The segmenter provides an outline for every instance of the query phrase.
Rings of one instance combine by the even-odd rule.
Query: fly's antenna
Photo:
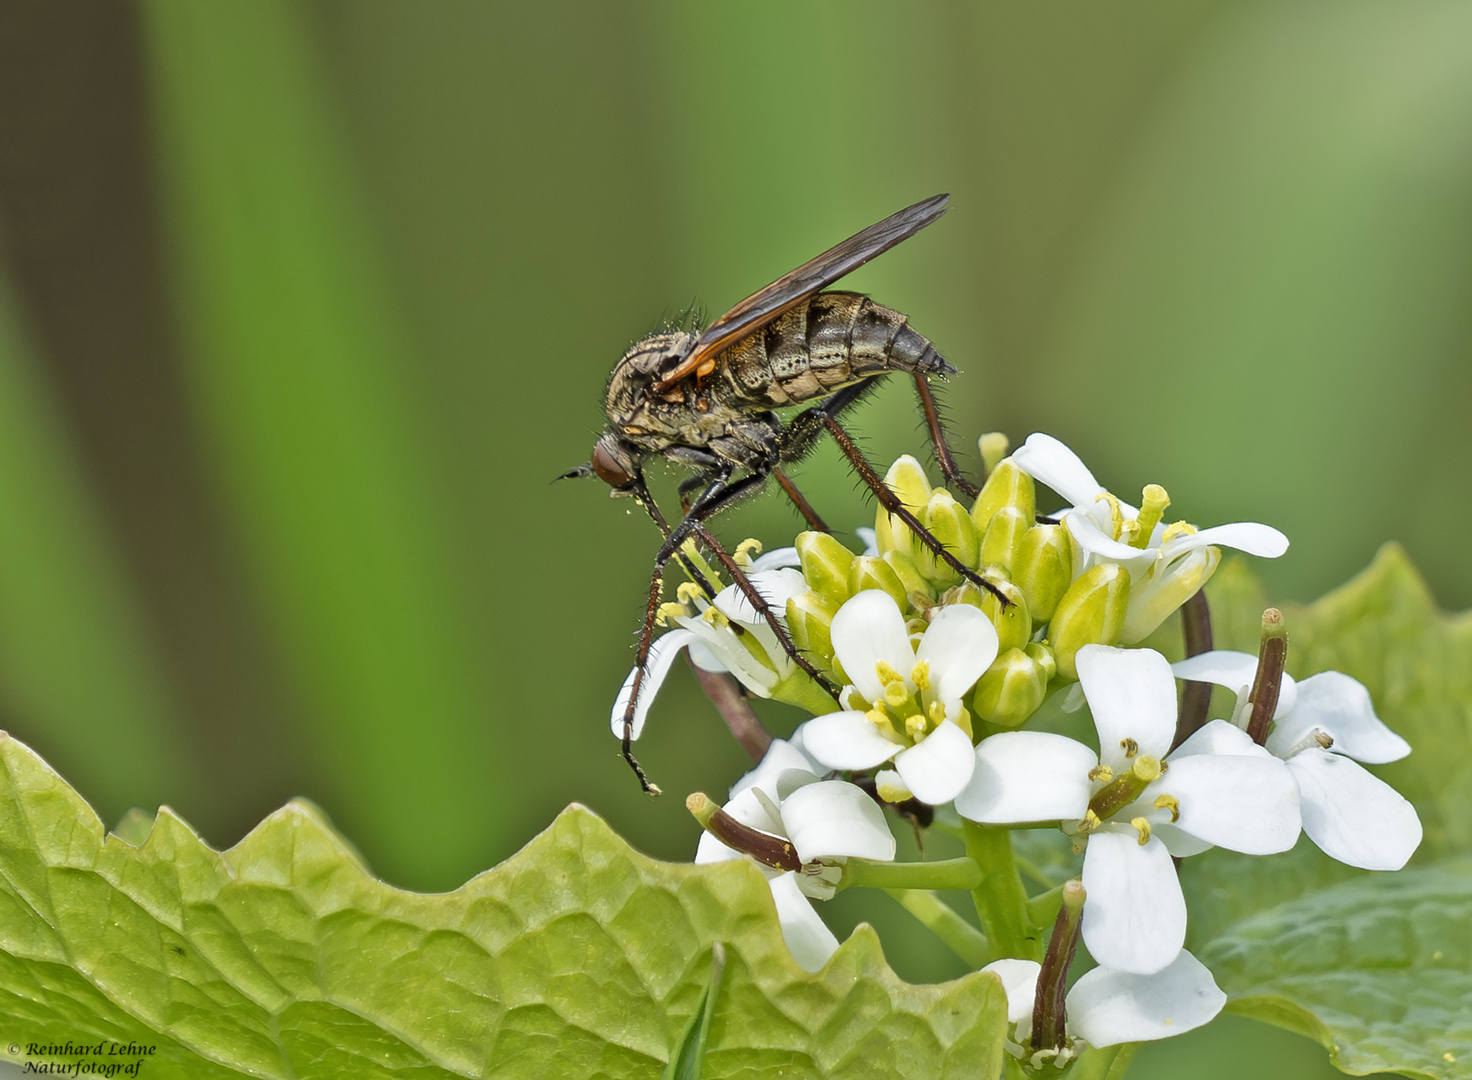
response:
[[[554,478],[551,482],[556,482],[562,480],[579,478],[593,475],[594,471],[591,462],[586,462]]]

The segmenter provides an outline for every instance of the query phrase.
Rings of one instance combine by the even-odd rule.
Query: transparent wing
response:
[[[694,371],[708,375],[714,356],[730,345],[764,327],[831,284],[935,221],[945,212],[950,195],[942,193],[904,209],[867,228],[797,268],[743,300],[707,327],[688,356],[655,387],[661,393]]]

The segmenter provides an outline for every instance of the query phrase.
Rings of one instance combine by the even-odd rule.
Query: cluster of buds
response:
[[[1329,855],[1353,866],[1384,870],[1403,866],[1421,841],[1421,827],[1413,806],[1359,764],[1395,761],[1410,748],[1377,718],[1363,685],[1332,671],[1296,683],[1284,671],[1287,638],[1277,611],[1266,612],[1260,656],[1205,651],[1173,666],[1141,642],[1202,588],[1226,547],[1269,558],[1283,554],[1288,540],[1267,525],[1240,523],[1203,529],[1164,518],[1171,500],[1158,485],[1145,487],[1139,509],[1113,496],[1057,439],[1035,434],[1010,457],[1000,436],[980,441],[989,477],[969,509],[930,481],[913,457],[895,461],[885,480],[924,530],[992,588],[981,590],[905,525],[881,509],[865,551],[856,554],[828,533],[805,532],[789,547],[755,558],[752,541],[737,552],[752,587],[778,611],[793,645],[841,691],[835,704],[791,658],[743,593],[731,587],[709,599],[689,585],[661,613],[670,628],[652,649],[633,737],[674,653],[686,648],[698,669],[732,675],[749,693],[798,703],[814,715],[785,740],[772,740],[757,769],[737,784],[723,809],[701,794],[688,803],[706,831],[697,861],[749,857],[766,871],[793,956],[814,971],[838,945],[809,903],[856,884],[903,890],[973,889],[994,970],[1008,990],[1014,1052],[1030,1070],[1056,1069],[1081,1049],[1179,1034],[1212,1018],[1225,1001],[1208,971],[1184,949],[1188,915],[1175,863],[1216,846],[1257,856],[1285,852],[1305,833]],[[1056,895],[1058,919],[1044,956],[1021,927],[1030,905],[1012,867],[1007,829],[1060,828],[1082,859],[1079,877]],[[967,858],[896,865],[885,805],[919,822],[943,813],[967,835]],[[1026,726],[1045,700],[1060,690],[1065,709],[1088,705],[1098,739],[1093,745]],[[1221,684],[1238,695],[1231,715],[1204,723],[1208,698],[1178,693],[1177,681]],[[1099,967],[1065,987],[1075,947],[1080,938]],[[1060,494],[1067,505],[1046,517],[1037,513],[1037,482]],[[618,735],[632,673],[611,716]]]
[[[1203,586],[1219,565],[1221,545],[1272,558],[1286,552],[1287,540],[1277,529],[1255,523],[1237,523],[1201,530],[1183,521],[1164,521],[1170,498],[1158,484],[1145,487],[1139,510],[1105,490],[1073,452],[1051,436],[1035,434],[1011,457],[1004,437],[993,433],[979,440],[989,476],[969,511],[946,489],[933,487],[918,460],[902,456],[889,470],[885,481],[920,523],[961,562],[991,584],[996,592],[978,589],[881,507],[865,553],[856,555],[828,533],[803,533],[795,546],[808,591],[787,601],[788,625],[795,644],[840,682],[848,681],[832,640],[833,619],[846,601],[866,590],[881,590],[894,600],[916,634],[942,611],[961,604],[980,609],[994,625],[999,649],[966,701],[972,715],[997,729],[1019,728],[1040,706],[1057,680],[1077,680],[1077,652],[1087,645],[1134,645],[1143,640]],[[1036,480],[1048,485],[1070,503],[1050,516],[1038,516]]]

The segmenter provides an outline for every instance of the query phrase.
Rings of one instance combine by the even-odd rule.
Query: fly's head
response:
[[[668,445],[670,431],[679,429],[680,414],[684,411],[682,392],[657,393],[653,388],[664,373],[676,367],[694,344],[693,334],[674,331],[649,336],[632,346],[613,368],[607,387],[604,410],[610,424],[596,444],[590,461],[562,475],[559,479],[594,475],[608,484],[614,497],[637,495],[643,488],[641,464],[645,457]]]

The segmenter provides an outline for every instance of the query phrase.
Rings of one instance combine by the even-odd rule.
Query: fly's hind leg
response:
[[[886,512],[904,522],[920,541],[968,582],[991,593],[1006,607],[1010,602],[995,585],[964,564],[910,512],[869,463],[837,418],[872,390],[875,378],[840,389],[821,403],[797,415],[788,426],[783,448],[782,461],[793,460],[806,454],[823,431],[830,433],[849,462]]]
[[[912,374],[937,462],[948,483],[957,488],[973,499],[979,494],[979,488],[968,480],[961,472],[949,447],[938,405],[926,374],[918,370]]]

